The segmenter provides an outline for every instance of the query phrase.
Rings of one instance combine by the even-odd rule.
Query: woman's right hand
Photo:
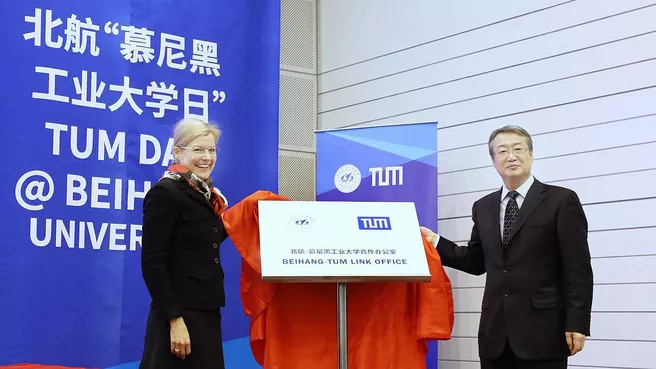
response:
[[[172,354],[183,360],[191,354],[191,347],[189,334],[185,323],[182,317],[171,319],[170,324],[170,338],[171,344],[170,349]]]

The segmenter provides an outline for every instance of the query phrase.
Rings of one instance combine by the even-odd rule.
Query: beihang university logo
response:
[[[293,229],[298,230],[305,230],[313,228],[315,224],[315,220],[311,216],[302,214],[300,215],[296,215],[292,216],[289,220],[289,224],[291,225]]]
[[[362,178],[360,170],[354,165],[350,164],[346,164],[338,168],[334,176],[334,182],[335,188],[339,191],[343,193],[350,193],[355,191],[359,187]]]

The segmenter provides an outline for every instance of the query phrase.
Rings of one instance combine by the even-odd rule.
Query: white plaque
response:
[[[414,203],[402,202],[259,201],[259,218],[262,276],[265,281],[313,282],[330,281],[383,281],[387,280],[430,281],[430,276]]]

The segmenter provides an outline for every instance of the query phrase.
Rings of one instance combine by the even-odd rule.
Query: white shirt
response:
[[[531,176],[516,190],[518,193],[516,200],[520,210],[524,200],[525,199],[530,188],[534,182],[534,177]],[[504,186],[502,189],[501,197],[500,210],[500,225],[499,223],[500,230],[500,234],[504,235],[503,234],[503,227],[506,207],[509,200],[507,194],[511,191]],[[438,233],[433,244],[436,247],[440,239],[440,235]]]
[[[519,193],[515,198],[517,202],[518,207],[520,210],[524,200],[525,199],[530,188],[534,182],[534,178],[535,177],[531,176],[515,191]],[[502,236],[503,234],[503,229],[505,214],[506,207],[510,198],[506,195],[511,191],[504,186],[502,190],[501,196],[500,213],[500,230]]]

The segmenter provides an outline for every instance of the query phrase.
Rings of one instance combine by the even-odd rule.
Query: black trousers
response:
[[[481,369],[567,369],[567,358],[565,358],[554,360],[527,360],[516,357],[508,341],[505,348],[502,354],[499,358],[491,359],[481,359]]]
[[[191,355],[182,360],[170,352],[170,328],[168,320],[164,312],[156,308],[152,308],[148,317],[145,338],[144,350],[139,369],[225,369],[222,341],[221,322],[221,313],[219,309],[213,310],[184,310],[183,317],[188,330],[191,344]]]

